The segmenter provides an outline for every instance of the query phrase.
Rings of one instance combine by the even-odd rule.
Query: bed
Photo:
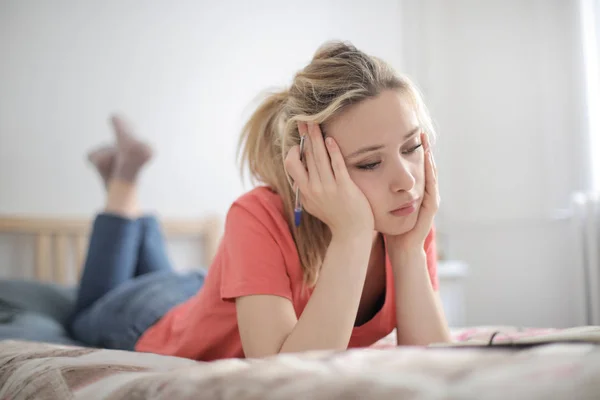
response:
[[[82,345],[68,336],[63,326],[75,300],[78,281],[86,252],[92,220],[85,218],[55,218],[31,216],[0,216],[0,234],[3,239],[12,239],[17,251],[33,253],[31,274],[15,279],[0,279],[0,340],[16,338],[62,344]],[[163,219],[161,223],[166,240],[171,242],[183,240],[200,250],[197,268],[207,268],[216,251],[220,235],[221,224],[219,218],[215,216],[187,220]],[[29,246],[16,246],[26,241]]]
[[[580,327],[569,330],[550,329],[536,330],[517,327],[473,327],[453,330],[454,344],[450,346],[398,347],[394,345],[394,333],[369,348],[335,352],[325,351],[280,355],[264,359],[229,359],[209,363],[151,354],[90,348],[69,338],[62,329],[62,323],[74,300],[76,281],[84,255],[90,221],[85,219],[56,219],[24,217],[0,218],[0,233],[30,236],[35,243],[35,267],[32,279],[0,280],[0,399],[308,399],[551,399],[555,398],[600,399],[600,327]],[[220,221],[212,217],[191,221],[163,220],[166,237],[196,238],[203,251],[203,264],[209,265],[220,238]]]

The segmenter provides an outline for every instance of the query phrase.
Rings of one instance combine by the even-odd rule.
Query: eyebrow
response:
[[[385,145],[371,145],[357,150],[346,157],[344,158],[348,159],[353,158],[359,155],[370,152],[382,149]],[[403,138],[403,140],[407,140],[420,131],[421,127],[417,126],[407,133]]]

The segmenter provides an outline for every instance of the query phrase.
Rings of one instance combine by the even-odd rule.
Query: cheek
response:
[[[414,181],[414,187],[420,196],[423,194],[425,186],[425,176],[423,155],[420,154],[417,159],[412,161],[408,166],[408,170]]]
[[[382,195],[382,188],[385,188],[385,184],[376,172],[350,171],[349,175],[353,181],[355,183],[365,196],[370,204],[374,212],[378,209],[379,199]]]
[[[415,181],[415,186],[418,187],[421,193],[424,191],[425,183],[425,178],[424,163],[420,162],[418,165],[414,170],[413,174]]]

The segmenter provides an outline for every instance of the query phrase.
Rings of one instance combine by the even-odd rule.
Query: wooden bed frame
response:
[[[35,262],[34,273],[35,279],[48,282],[63,283],[70,283],[68,278],[71,272],[78,278],[86,256],[90,230],[93,221],[88,218],[67,218],[24,216],[0,216],[0,234],[21,235],[26,235],[34,238],[35,242],[34,258]],[[221,218],[211,216],[203,218],[183,220],[169,219],[161,220],[161,225],[166,239],[191,239],[198,240],[202,250],[203,264],[209,266],[216,252],[221,234]],[[72,260],[76,270],[69,272],[69,260]]]

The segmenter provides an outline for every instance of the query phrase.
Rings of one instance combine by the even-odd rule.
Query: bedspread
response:
[[[521,349],[395,347],[389,339],[371,348],[332,352],[325,351],[296,354],[285,354],[263,359],[233,359],[210,362],[202,362],[144,353],[74,347],[19,341],[0,341],[0,399],[170,399],[444,399],[600,399],[600,346],[590,343],[550,344]],[[456,333],[464,336],[470,331]]]

